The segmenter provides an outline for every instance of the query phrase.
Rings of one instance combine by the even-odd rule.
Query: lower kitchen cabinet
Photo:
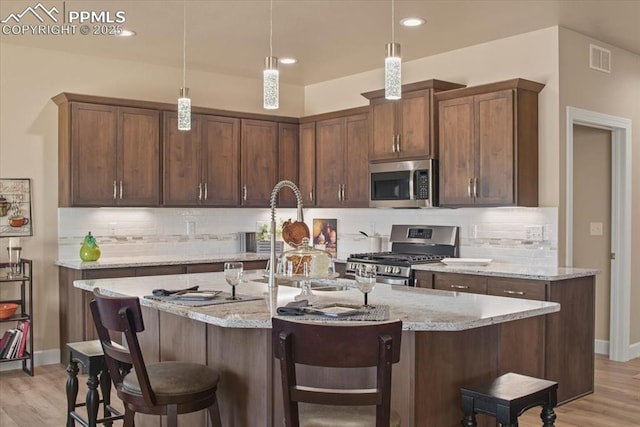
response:
[[[543,373],[544,378],[559,382],[558,401],[563,403],[593,392],[594,388],[595,293],[595,276],[578,277],[552,281],[466,274],[416,271],[416,284],[420,287],[520,298],[561,303],[560,311],[546,316],[542,325],[535,318],[522,320],[532,331],[544,327],[544,342],[532,342],[521,336],[521,328],[517,335],[509,335],[509,324],[503,325],[506,339],[501,345],[508,347],[511,353],[510,362],[501,367],[502,373],[517,370],[519,364],[534,353],[545,351],[544,367],[540,367],[540,374],[533,371],[521,373],[537,376]],[[523,362],[523,367],[531,365]]]

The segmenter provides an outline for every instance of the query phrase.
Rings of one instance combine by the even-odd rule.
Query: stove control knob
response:
[[[394,267],[392,272],[396,274],[400,273],[400,267]]]
[[[392,272],[393,267],[389,266],[388,265],[385,269],[385,272],[390,273]]]

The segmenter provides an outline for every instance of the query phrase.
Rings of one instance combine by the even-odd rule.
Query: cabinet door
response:
[[[346,118],[345,126],[346,128],[346,147],[344,167],[344,206],[353,207],[369,207],[368,162],[369,122],[367,113]]]
[[[446,290],[450,291],[483,294],[487,294],[487,278],[485,277],[465,274],[445,273],[435,273],[433,282],[434,284],[434,289]]]
[[[315,137],[316,127],[315,123],[301,124],[299,130],[299,172],[298,185],[302,194],[304,207],[310,207],[315,206],[316,201],[315,186],[315,177],[316,145]]]
[[[374,160],[395,159],[397,156],[395,146],[396,125],[398,112],[398,101],[389,101],[382,99],[377,99],[372,101],[371,106],[372,133],[371,142],[369,153],[369,159]]]
[[[242,206],[269,207],[271,191],[277,182],[278,164],[277,158],[278,154],[277,137],[278,130],[277,123],[273,122],[256,120],[242,120],[241,153]]]
[[[71,141],[72,177],[71,181],[72,191],[72,206],[111,206],[115,204],[117,195],[116,169],[117,159],[116,145],[117,129],[117,108],[110,106],[76,103],[72,103],[71,122],[72,132]]]
[[[342,186],[344,182],[345,130],[344,119],[342,118],[327,120],[316,122],[316,172],[317,194],[316,205],[319,207],[333,207],[342,206]]]
[[[400,109],[401,123],[398,132],[400,136],[398,153],[400,158],[434,157],[434,150],[431,149],[431,123],[430,90],[426,90],[404,94],[402,99]]]
[[[298,145],[299,133],[298,125],[292,124],[279,123],[278,126],[278,159],[279,163],[278,174],[278,180],[288,180],[298,184],[298,169],[299,147]],[[292,190],[288,188],[281,190],[279,194],[278,206],[283,207],[293,207],[297,206],[297,201]]]
[[[118,194],[117,204],[123,206],[158,206],[160,202],[160,113],[154,110],[119,107],[118,113],[117,166]]]
[[[476,205],[515,205],[514,180],[514,105],[513,90],[506,90],[482,95],[476,95],[474,100],[476,115],[477,160],[476,171],[477,182]]]
[[[475,175],[475,141],[473,96],[443,101],[439,102],[439,153],[440,161],[439,200],[441,206],[453,205],[458,206],[473,205],[474,200],[472,196],[473,182]]]
[[[209,206],[239,206],[239,151],[240,123],[239,119],[214,116],[202,116],[201,152],[203,173],[202,174],[202,197],[201,204]]]
[[[177,113],[164,113],[164,180],[163,184],[164,190],[164,205],[171,206],[189,206],[198,205],[203,195],[202,183],[200,134],[201,116],[192,115],[191,131],[179,131],[177,127]]]
[[[503,278],[491,277],[488,280],[488,287],[487,294],[492,295],[545,301],[548,300],[547,290],[548,286],[548,282],[537,280]]]

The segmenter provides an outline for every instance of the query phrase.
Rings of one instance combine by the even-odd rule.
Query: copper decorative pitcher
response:
[[[11,206],[11,203],[7,201],[5,197],[1,195],[0,196],[0,217],[5,216],[6,216]]]

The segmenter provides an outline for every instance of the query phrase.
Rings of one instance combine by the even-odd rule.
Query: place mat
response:
[[[212,299],[202,300],[182,300],[173,296],[160,296],[148,295],[143,297],[143,298],[157,301],[170,303],[183,306],[194,307],[200,307],[214,305],[243,302],[263,299],[263,297],[258,297],[236,294],[236,300],[229,300],[225,298],[232,296],[231,293],[222,291],[219,295]]]
[[[279,316],[291,318],[297,320],[305,321],[309,320],[336,321],[384,321],[389,320],[389,305],[377,305],[375,306],[362,307],[362,311],[352,315],[335,317],[331,316],[316,314],[296,314],[292,315],[278,314]]]

